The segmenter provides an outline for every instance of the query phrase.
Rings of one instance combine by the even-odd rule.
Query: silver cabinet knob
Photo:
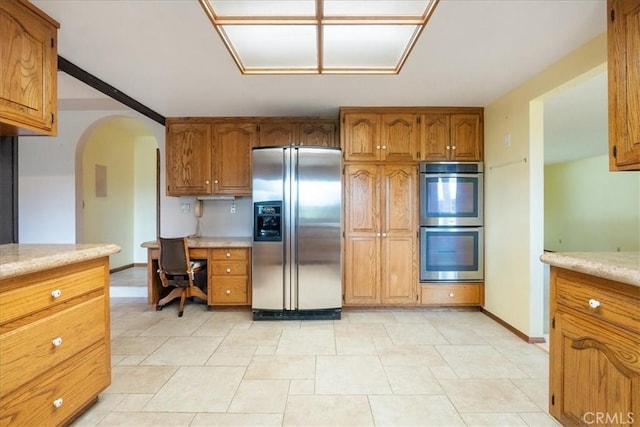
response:
[[[382,237],[387,237],[387,233],[382,233]]]
[[[454,297],[454,293],[452,292],[450,292],[449,295],[450,298],[453,298]]]
[[[376,234],[378,238],[379,237],[381,236],[381,233],[378,233]]]
[[[452,149],[451,148],[451,146],[447,145],[446,148],[448,150]]]
[[[381,148],[380,144],[379,146],[378,144],[376,147],[377,150],[380,150]]]
[[[231,273],[231,269],[229,268],[227,268],[226,271],[227,273]]]
[[[589,302],[589,306],[594,309],[599,307],[601,305],[599,301],[595,299],[590,299]]]
[[[226,255],[227,258],[231,256],[231,253],[229,252],[227,252]]]
[[[208,185],[210,184],[210,181],[209,180],[205,180],[205,184]]]
[[[218,180],[214,180],[214,183],[217,184],[220,182]]]
[[[231,290],[229,289],[227,289],[226,292],[227,295],[230,295],[231,294]]]
[[[386,144],[385,146],[384,144],[382,147],[383,150],[386,150],[387,148]]]
[[[60,297],[62,293],[61,290],[57,289],[56,289],[51,292],[51,296],[54,298],[58,298]]]
[[[53,406],[56,408],[60,408],[63,404],[63,399],[61,398],[59,398],[53,401]]]
[[[61,337],[57,337],[52,340],[52,345],[56,347],[59,347],[62,343],[63,341]]]
[[[453,147],[452,145],[452,149],[455,150],[456,148],[455,144]]]

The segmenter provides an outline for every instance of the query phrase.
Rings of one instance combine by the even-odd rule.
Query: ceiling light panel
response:
[[[198,0],[243,74],[302,73],[398,73],[436,6],[438,0]]]

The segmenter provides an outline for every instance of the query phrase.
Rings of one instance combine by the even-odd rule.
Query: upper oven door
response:
[[[420,226],[483,226],[483,173],[474,174],[470,173],[461,174],[457,173],[448,173],[438,174],[420,173]]]

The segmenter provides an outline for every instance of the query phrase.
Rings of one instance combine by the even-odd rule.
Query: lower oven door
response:
[[[443,281],[447,282],[468,281],[483,281],[483,227],[420,227],[420,282],[432,282]]]

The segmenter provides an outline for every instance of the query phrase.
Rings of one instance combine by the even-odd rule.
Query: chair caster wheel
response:
[[[178,313],[178,317],[182,317],[183,315],[183,311],[181,311]]]
[[[156,311],[162,311],[162,310],[164,306],[160,305],[157,305],[156,307]]]

